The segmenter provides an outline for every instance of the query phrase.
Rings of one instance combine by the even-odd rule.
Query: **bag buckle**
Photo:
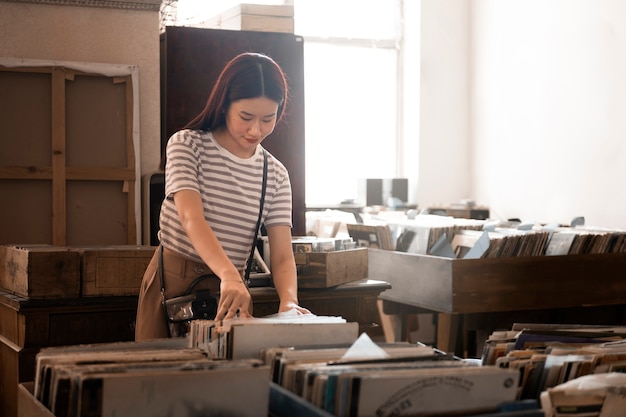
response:
[[[195,300],[192,301],[192,307],[193,315],[194,319],[214,319],[217,313],[217,300],[211,296],[210,290],[199,290],[194,294],[196,295]]]

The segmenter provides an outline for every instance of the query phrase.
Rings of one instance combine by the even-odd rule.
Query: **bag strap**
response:
[[[267,179],[267,152],[263,149],[264,164],[263,169],[262,190],[261,194],[260,203],[259,213],[254,233],[251,251],[247,261],[246,268],[244,276],[244,280],[247,286],[250,282],[250,276],[257,240],[258,235],[261,223],[261,221],[264,205],[266,191]]]
[[[163,245],[160,243],[157,249],[158,253],[158,258],[157,273],[159,276],[161,287],[161,303],[165,320],[166,328],[168,337],[172,337],[172,335],[168,320],[168,313],[165,301],[166,301],[165,296],[165,287],[163,265]]]
[[[165,294],[165,286],[163,268],[163,245],[161,244],[160,243],[157,249],[158,251],[158,261],[157,272],[159,276],[161,287],[161,294],[164,300]]]
[[[251,251],[248,259],[244,277],[245,283],[249,285],[250,277],[249,279],[250,274],[256,246],[256,240],[259,231],[264,205],[267,182],[267,174],[268,170],[267,165],[267,154],[265,150],[263,150],[264,163],[263,168],[262,188],[260,202],[259,214],[256,225],[254,235]],[[163,247],[160,243],[158,249],[158,265],[157,270],[160,279],[162,300],[165,301],[165,285],[163,263]],[[206,278],[206,276],[202,276],[195,280],[192,284],[189,289],[190,290],[201,280]]]

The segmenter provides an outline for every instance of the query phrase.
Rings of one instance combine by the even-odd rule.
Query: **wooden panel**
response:
[[[18,393],[17,406],[18,408],[17,417],[54,417],[51,411],[38,401],[34,396],[34,387],[32,382],[26,382],[18,386]]]
[[[83,305],[81,309],[70,309],[58,311],[52,310],[49,315],[49,329],[47,346],[57,346],[125,341],[134,340],[134,323],[136,316],[135,301],[124,307],[106,306],[96,307],[87,305]]]
[[[192,28],[188,27],[167,27],[161,38],[162,102],[162,144],[163,150],[169,137],[185,125],[202,110],[213,85],[224,65],[237,54],[251,51],[264,53],[272,57],[284,70],[288,78],[291,93],[283,121],[262,144],[285,165],[289,172],[293,191],[293,235],[306,235],[305,212],[304,81],[303,58],[303,39],[293,34]]]
[[[57,67],[52,69],[52,234],[53,238],[51,243],[54,245],[63,245],[67,243],[67,232],[66,228],[67,224],[65,171],[66,167],[66,145],[65,141],[66,129],[65,76],[65,69]]]
[[[22,243],[25,236],[30,243],[50,243],[52,238],[51,225],[51,183],[47,181],[24,182],[24,179],[39,178],[51,179],[51,168],[52,150],[50,142],[51,134],[51,74],[49,70],[42,72],[30,68],[21,70],[8,70],[0,65],[0,112],[2,121],[0,125],[0,195],[9,196],[10,204],[0,204],[0,243]]]
[[[382,293],[380,298],[400,303],[424,308],[429,310],[447,312],[452,312],[452,264],[449,259],[426,256],[421,256],[405,253],[383,250],[369,249],[368,273],[370,278],[384,280],[390,283],[392,288]]]
[[[41,348],[55,346],[130,341],[134,340],[134,322],[136,314],[137,297],[101,297],[74,299],[44,300],[30,300],[0,291],[0,414],[5,417],[13,417],[17,415],[18,384],[34,380],[36,355]]]
[[[31,167],[50,166],[51,156],[50,138],[51,114],[51,73],[35,73],[19,71],[0,71],[0,112],[2,119],[0,126],[0,167],[16,166]],[[34,119],[38,123],[33,123]]]
[[[30,375],[34,377],[36,351],[26,351],[16,346],[0,336],[0,409],[3,417],[15,417],[17,414],[17,405],[18,385],[21,377]],[[24,363],[24,367],[32,368],[32,371],[25,373],[28,375],[20,375],[20,363]]]
[[[454,310],[466,313],[589,306],[624,304],[625,300],[626,284],[624,277],[626,269],[626,252],[613,254],[599,254],[527,257],[515,257],[503,259],[487,259],[474,262],[462,260],[453,264],[454,290]]]
[[[51,181],[47,180],[33,180],[25,181],[21,179],[0,180],[0,195],[10,196],[10,204],[4,203],[0,205],[0,243],[5,244],[31,243],[35,244],[52,242],[51,215],[52,194]]]
[[[73,167],[81,167],[134,168],[134,159],[129,162],[127,158],[126,105],[126,84],[114,82],[114,78],[82,75],[78,74],[71,77],[66,83],[67,95],[66,105],[72,117],[67,119],[67,165]]]
[[[7,121],[0,124],[0,193],[17,197],[11,199],[11,204],[0,207],[0,244],[52,244],[57,246],[95,244],[137,244],[136,179],[136,159],[133,135],[133,88],[130,75],[113,77],[99,74],[94,64],[94,73],[87,74],[60,66],[8,68],[0,66],[0,88],[3,92],[0,102],[0,110]],[[67,183],[74,180],[92,182],[84,186]],[[118,181],[113,185],[101,185],[102,182]],[[76,191],[87,187],[87,192]]]
[[[41,347],[132,340],[134,339],[134,322],[136,314],[137,296],[113,297],[93,297],[31,300],[0,291],[0,335],[20,347]]]
[[[73,220],[67,225],[67,237],[72,246],[95,245],[113,245],[126,243],[128,234],[127,214],[130,202],[127,194],[123,192],[123,182],[115,181],[69,181],[67,188],[67,216]]]

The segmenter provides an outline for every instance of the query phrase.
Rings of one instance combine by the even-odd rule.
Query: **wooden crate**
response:
[[[0,414],[4,417],[16,417],[18,405],[17,407],[18,386],[21,381],[33,380],[36,360],[36,355],[39,350],[34,348],[28,349],[21,348],[9,342],[0,336],[0,368],[2,372],[0,374],[0,387],[2,388],[0,392]]]
[[[342,251],[322,252],[306,252],[294,254],[298,273],[298,284],[299,288],[322,288],[331,287],[363,279],[368,277],[368,248],[357,248]]]
[[[53,413],[34,397],[34,382],[30,381],[18,385],[17,392],[17,417],[55,417]]]
[[[77,297],[80,292],[80,261],[79,254],[67,247],[63,247],[47,245],[2,245],[0,249],[0,289],[28,298],[35,299]]]
[[[389,282],[393,287],[380,295],[382,299],[444,313],[464,314],[549,309],[590,306],[624,305],[626,260],[626,253],[591,254],[552,256],[511,257],[481,259],[454,259],[373,249],[369,249],[369,277]]]
[[[80,249],[82,270],[82,296],[121,296],[138,295],[143,275],[157,247],[149,246],[120,245],[122,246],[105,246],[84,248]]]

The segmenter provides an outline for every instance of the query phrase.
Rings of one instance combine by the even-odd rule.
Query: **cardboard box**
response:
[[[294,33],[293,5],[268,5],[246,4],[240,4],[202,23],[202,26],[208,28],[234,30],[257,31],[271,32]]]
[[[324,252],[312,252],[294,253],[298,274],[298,284],[299,288],[320,288],[333,287],[338,285],[363,279],[368,277],[368,248],[356,248],[342,251]]]
[[[14,294],[32,299],[57,298],[68,298],[77,297],[80,293],[80,259],[79,254],[68,247],[63,247],[47,245],[2,245],[0,249],[0,288]]]
[[[150,246],[122,245],[116,246],[85,247],[80,249],[82,270],[82,296],[121,296],[138,295],[143,275],[157,247]]]

